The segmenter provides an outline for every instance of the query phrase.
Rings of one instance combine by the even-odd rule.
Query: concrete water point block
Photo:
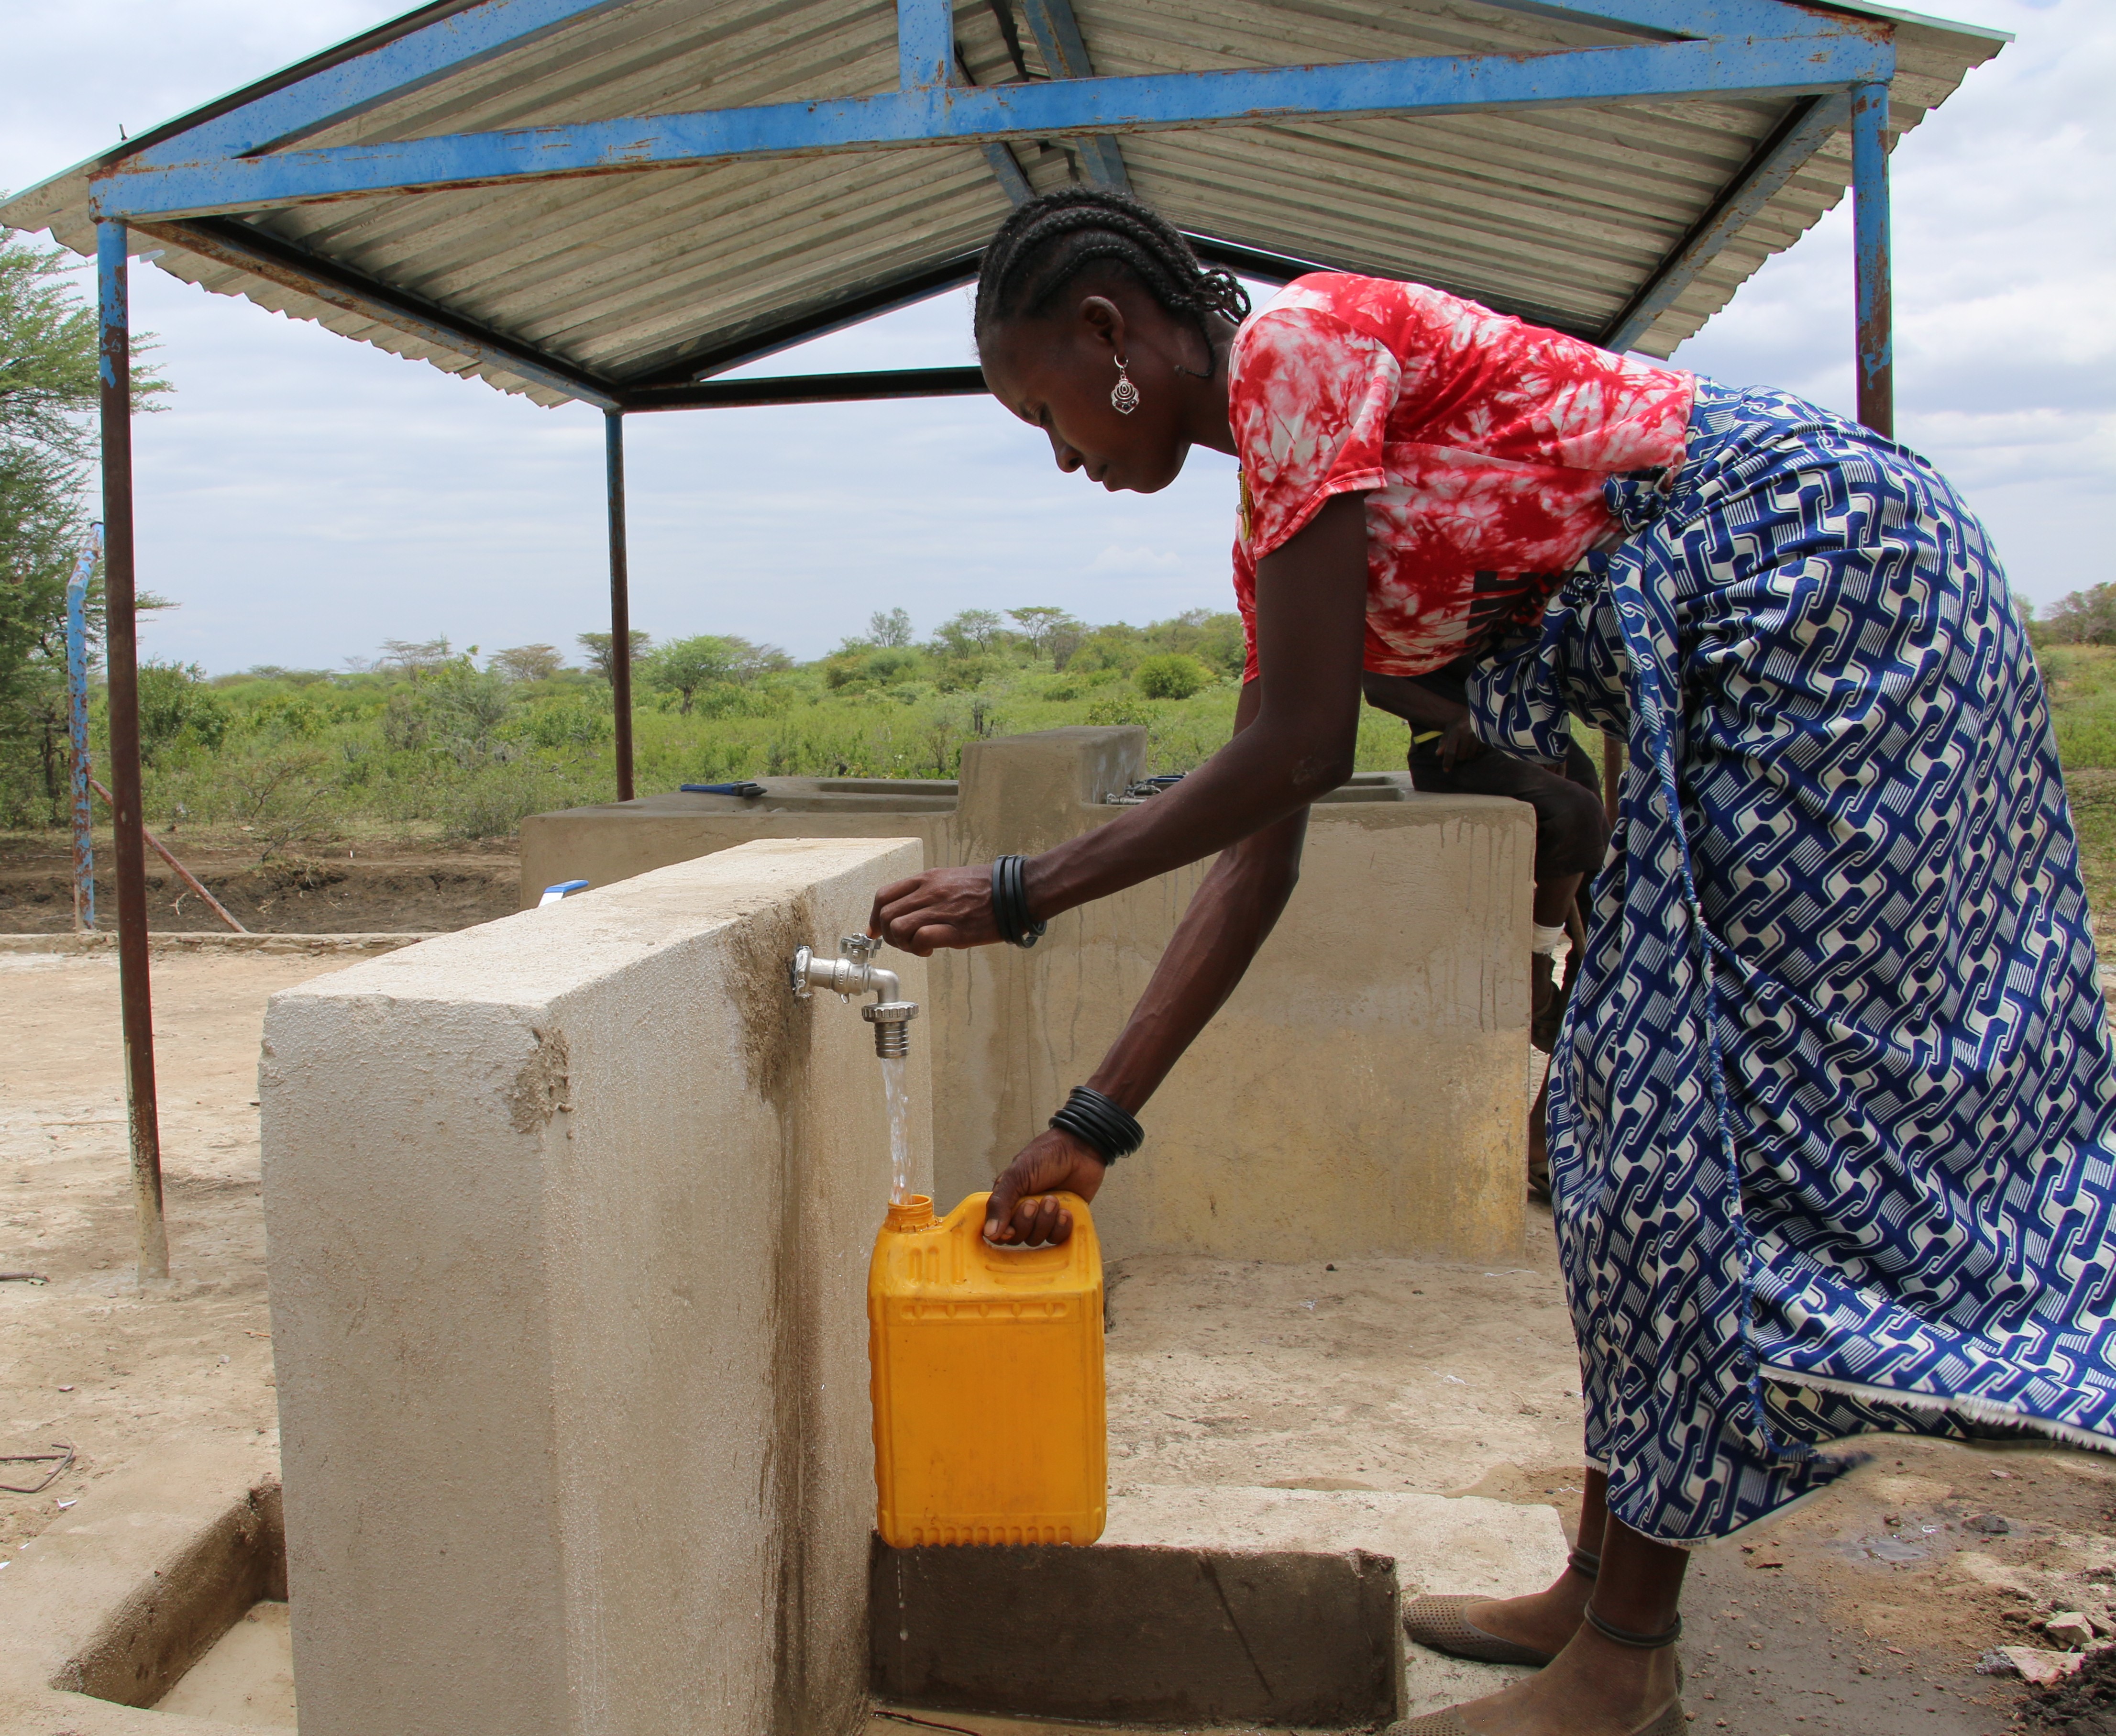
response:
[[[1502,798],[1419,794],[1398,774],[1364,774],[1314,805],[1300,888],[1240,988],[1143,1112],[1148,1144],[1120,1167],[1095,1204],[1106,1258],[1161,1252],[1281,1262],[1393,1255],[1464,1259],[1518,1259],[1524,1241],[1533,810]],[[771,778],[758,799],[675,793],[529,817],[522,828],[525,903],[556,881],[586,877],[599,885],[767,836],[919,836],[934,866],[1041,851],[1130,813],[1119,798],[1147,768],[1143,728],[1067,728],[972,743],[964,749],[960,781]],[[933,957],[927,1034],[945,1090],[934,1107],[939,1208],[986,1187],[1097,1062],[1141,993],[1209,863],[1200,863],[1057,917],[1033,952],[996,946]]]
[[[872,1506],[864,1271],[890,1186],[884,1098],[869,1026],[829,994],[796,1004],[784,975],[794,948],[862,931],[875,888],[922,866],[916,840],[763,840],[377,959],[276,996],[267,1016],[262,1076],[263,1153],[297,1680],[304,1736],[660,1736],[852,1732],[864,1715],[866,1573]],[[913,1103],[931,1106],[927,1044],[913,1025]],[[930,1139],[916,1113],[914,1177],[931,1177]],[[927,999],[919,961],[897,959],[908,998]]]

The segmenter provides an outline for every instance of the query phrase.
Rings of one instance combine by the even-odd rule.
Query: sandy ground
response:
[[[0,1452],[37,1453],[67,1442],[77,1453],[76,1467],[41,1497],[0,1494],[0,1555],[41,1529],[86,1481],[126,1463],[155,1438],[181,1427],[269,1431],[277,1427],[264,1277],[255,1076],[263,1006],[272,991],[334,967],[329,958],[184,956],[155,960],[155,1020],[172,1281],[144,1291],[136,1283],[114,955],[0,955],[0,1001],[7,1009],[0,1062],[0,1269],[39,1273],[47,1282],[0,1282]]]
[[[0,1282],[0,1452],[36,1453],[67,1441],[78,1462],[42,1495],[0,1495],[0,1560],[97,1477],[124,1466],[175,1428],[272,1432],[275,1421],[259,1199],[254,1063],[264,1001],[274,990],[338,966],[330,956],[158,956],[155,972],[172,1281],[142,1292],[133,1279],[113,957],[0,954],[7,1040],[0,1058],[0,1270],[34,1270],[45,1283]],[[1113,1489],[1224,1484],[1479,1494],[1572,1510],[1580,1483],[1578,1379],[1547,1214],[1535,1215],[1525,1259],[1491,1267],[1364,1259],[1288,1267],[1152,1257],[1112,1267],[1109,1362]],[[1869,1468],[1761,1534],[1699,1553],[1692,1564],[1686,1650],[1694,1729],[1745,1736],[1803,1736],[1807,1731],[1971,1736],[2005,1729],[2021,1685],[1974,1674],[1979,1656],[1997,1645],[2036,1642],[2036,1624],[2054,1609],[2102,1613],[2116,1589],[2116,1462],[2044,1451],[1996,1454],[1888,1439]],[[1446,1589],[1446,1563],[1404,1564],[1406,1582]],[[241,1642],[270,1652],[270,1613]]]
[[[1377,1259],[1289,1266],[1144,1256],[1113,1266],[1107,1356],[1113,1494],[1143,1485],[1258,1485],[1309,1489],[1464,1491],[1502,1466],[1517,1467],[1520,1485],[1579,1490],[1579,1377],[1545,1219],[1531,1227],[1534,1265],[1461,1266]]]

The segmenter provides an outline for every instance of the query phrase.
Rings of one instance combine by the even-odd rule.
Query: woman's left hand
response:
[[[1456,765],[1468,762],[1481,757],[1486,750],[1486,745],[1476,734],[1468,713],[1452,721],[1445,729],[1438,752],[1443,770],[1451,772]]]
[[[1106,1173],[1107,1164],[1081,1140],[1060,1128],[1051,1128],[1033,1139],[996,1181],[989,1197],[984,1233],[987,1241],[998,1246],[1042,1246],[1060,1245],[1069,1240],[1074,1227],[1073,1216],[1056,1195],[1070,1191],[1084,1202],[1094,1199]]]
[[[940,948],[966,948],[995,943],[1000,940],[991,904],[991,870],[988,865],[928,870],[881,888],[876,896],[867,928],[891,946],[923,958]]]

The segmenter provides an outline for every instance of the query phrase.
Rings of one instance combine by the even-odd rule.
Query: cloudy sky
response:
[[[176,401],[138,427],[141,582],[184,606],[146,624],[147,650],[225,671],[261,662],[333,667],[390,638],[448,637],[459,646],[558,642],[598,625],[604,582],[600,414],[578,406],[547,411],[147,270],[135,270],[135,322],[159,333]],[[1174,488],[1154,498],[1110,497],[1052,469],[1044,443],[983,400],[640,417],[629,423],[635,623],[659,635],[732,631],[817,656],[881,607],[905,606],[922,631],[962,607],[1060,604],[1091,619],[1143,619],[1226,602],[1232,463],[1202,453]],[[1994,529],[2021,592],[2041,602],[2116,576],[2104,531],[2116,506],[2116,6],[2105,0],[1944,0],[1936,9],[2019,37],[1902,145],[1894,159],[1899,412],[1904,436],[1952,475]],[[0,0],[0,188],[21,188],[102,147],[403,10],[375,0]],[[1764,270],[1677,360],[1729,381],[1776,383],[1852,409],[1850,201]],[[968,360],[964,305],[954,295],[818,346],[812,366],[885,366]]]

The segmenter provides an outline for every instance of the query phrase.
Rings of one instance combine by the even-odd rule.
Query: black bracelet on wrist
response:
[[[1026,903],[1024,859],[1018,854],[996,858],[991,867],[991,897],[995,919],[1001,940],[1022,949],[1032,948],[1046,932],[1046,923],[1031,919]]]
[[[1105,1094],[1085,1085],[1073,1089],[1065,1104],[1050,1118],[1050,1126],[1069,1132],[1095,1151],[1106,1165],[1138,1150],[1144,1140],[1143,1129],[1134,1117]]]

